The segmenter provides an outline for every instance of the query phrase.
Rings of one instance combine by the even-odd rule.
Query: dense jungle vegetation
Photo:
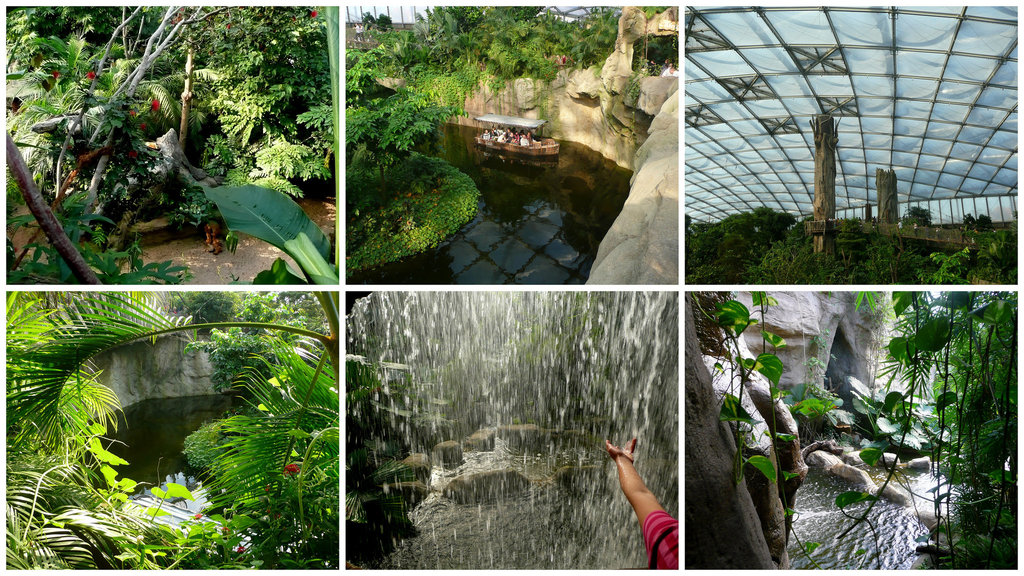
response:
[[[891,298],[875,293],[858,293],[857,306],[869,307],[894,329],[883,343],[884,363],[876,385],[855,384],[852,406],[813,381],[785,390],[776,387],[785,368],[772,352],[787,346],[784,339],[762,329],[766,350],[756,358],[737,358],[721,369],[740,371],[744,380],[757,371],[770,381],[772,398],[783,400],[799,424],[801,445],[828,438],[860,451],[860,456],[870,467],[897,453],[900,459],[928,456],[942,476],[933,477],[928,497],[936,502],[931,512],[938,522],[930,537],[940,542],[938,559],[941,569],[1017,568],[1017,413],[1018,313],[1016,292],[895,292]],[[702,351],[729,356],[738,352],[736,342],[745,329],[762,324],[767,309],[778,304],[768,293],[754,292],[752,310],[725,294],[701,293],[695,299]],[[752,421],[735,396],[726,395],[720,419],[736,423],[737,446],[753,443],[740,430]],[[836,497],[835,506],[841,508],[863,501],[871,504],[864,513],[846,513],[852,526],[864,522],[879,497],[853,489]],[[736,461],[771,479],[794,476],[763,456],[746,457],[740,450]],[[806,556],[822,559],[831,553],[827,542],[799,542]],[[904,472],[889,464],[885,483],[905,484]],[[800,500],[798,491],[794,511],[786,510],[798,525]],[[877,568],[861,561],[849,568]]]
[[[80,293],[23,292],[7,294],[7,569],[116,569],[339,568],[339,334],[337,293],[224,294],[194,293]],[[120,475],[119,467],[129,463],[111,452],[121,404],[113,391],[98,382],[93,360],[98,354],[132,342],[178,332],[210,334],[206,347],[222,379],[244,398],[245,407],[212,423],[186,440],[186,453],[199,474],[210,505],[176,528],[157,522],[174,500],[197,498],[186,486],[169,481],[164,488]],[[134,503],[142,495],[152,495],[160,505],[145,507]]]
[[[348,273],[390,262],[434,246],[474,217],[479,193],[471,180],[443,162],[422,158],[438,140],[438,127],[452,117],[462,115],[465,99],[485,86],[496,91],[518,77],[553,81],[560,70],[599,68],[613,49],[617,35],[619,10],[597,7],[587,17],[571,22],[539,11],[540,7],[456,7],[432,7],[411,29],[395,30],[386,16],[364,15],[365,37],[346,50],[346,111],[347,269]],[[651,73],[643,57],[657,61],[677,58],[678,43],[653,38],[646,50],[637,50],[637,77]],[[650,16],[665,8],[645,7]]]
[[[733,215],[717,223],[693,222],[686,217],[686,283],[691,284],[966,284],[970,283],[1017,284],[1017,224],[1015,219],[1008,228],[994,229],[992,221],[986,214],[975,218],[969,214],[959,226],[974,243],[974,249],[936,245],[922,240],[888,236],[876,231],[865,233],[859,219],[842,220],[835,242],[836,254],[813,253],[812,237],[804,232],[803,224],[790,214],[760,207],[751,212]],[[902,220],[902,226],[931,226],[931,215],[926,209],[913,207]]]
[[[8,277],[11,282],[174,283],[187,279],[188,271],[174,262],[142,262],[139,237],[130,230],[134,223],[162,217],[191,235],[211,221],[223,221],[232,232],[244,232],[279,247],[303,268],[287,276],[278,264],[259,281],[330,281],[335,260],[329,240],[292,200],[307,194],[325,199],[335,194],[337,112],[331,102],[337,83],[330,56],[337,37],[337,10],[299,7],[170,7],[31,7],[7,9]],[[225,247],[233,251],[237,236],[224,237]]]

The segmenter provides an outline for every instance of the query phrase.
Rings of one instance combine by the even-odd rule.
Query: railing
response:
[[[866,221],[861,223],[862,232],[869,233],[875,230],[887,236],[895,236],[926,241],[967,246],[975,246],[975,240],[972,236],[965,234],[963,230],[887,223],[874,223]],[[809,235],[821,235],[827,232],[831,233],[840,229],[842,220],[825,220],[821,221],[808,221],[804,222],[805,233]]]

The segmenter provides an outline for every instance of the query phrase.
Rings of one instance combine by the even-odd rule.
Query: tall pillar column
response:
[[[887,170],[880,168],[876,170],[876,185],[879,209],[878,207],[879,222],[884,223],[893,224],[897,223],[899,215],[898,207],[897,186],[897,180],[894,169]]]
[[[823,114],[811,120],[815,147],[815,167],[813,213],[815,221],[826,221],[826,229],[820,236],[814,235],[814,251],[834,254],[835,250],[833,231],[828,230],[827,222],[835,218],[835,189],[836,167],[837,123],[830,114]]]

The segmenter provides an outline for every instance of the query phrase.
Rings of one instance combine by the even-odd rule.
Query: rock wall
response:
[[[215,393],[211,379],[213,368],[207,354],[200,351],[184,351],[189,339],[185,334],[172,334],[158,338],[154,344],[148,340],[140,341],[116,348],[97,357],[94,363],[101,371],[98,381],[116,392],[123,408],[150,398],[174,398]]]
[[[685,352],[686,356],[685,391],[685,535],[685,569],[774,569],[778,567],[771,557],[758,515],[745,482],[734,483],[732,458],[737,448],[726,424],[718,419],[719,403],[712,388],[710,375],[703,365],[694,327],[692,304],[688,296],[685,305],[686,323]]]
[[[784,338],[787,346],[780,350],[770,350],[782,361],[785,368],[780,383],[780,388],[787,389],[804,382],[810,382],[835,390],[849,407],[852,402],[851,377],[873,389],[884,355],[884,345],[891,328],[880,314],[873,313],[865,302],[858,311],[855,306],[856,292],[770,292],[779,304],[767,308],[764,324],[753,325],[743,334],[746,344],[755,356],[763,351],[761,329],[765,329]],[[753,317],[760,318],[759,313],[752,308],[750,294],[745,292],[738,295],[737,299],[749,308]],[[819,359],[827,368],[816,366],[815,358]]]
[[[587,284],[678,284],[678,240],[679,236],[678,213],[679,168],[678,95],[677,90],[665,101],[650,127],[650,136],[635,154],[636,170],[631,182],[631,189],[623,208],[601,243]]]
[[[678,91],[679,79],[674,77],[655,77],[638,79],[638,90],[629,90],[634,79],[631,67],[634,44],[646,34],[665,36],[678,33],[678,9],[672,8],[648,20],[641,8],[626,6],[620,19],[618,36],[615,49],[599,70],[597,66],[584,70],[563,70],[550,82],[526,78],[518,79],[496,91],[485,85],[463,102],[466,116],[457,118],[456,122],[479,127],[473,118],[489,113],[502,114],[549,121],[541,131],[547,136],[580,143],[600,153],[625,168],[634,169],[635,151],[648,138],[648,127],[665,102]]]

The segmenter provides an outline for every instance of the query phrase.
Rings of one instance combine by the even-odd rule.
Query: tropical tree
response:
[[[192,325],[187,317],[166,314],[149,294],[106,293],[96,294],[49,295],[44,293],[10,293],[7,304],[8,332],[7,426],[9,463],[8,567],[70,567],[117,568],[173,566],[204,567],[211,545],[226,541],[205,527],[185,535],[154,526],[153,519],[125,504],[135,481],[117,478],[116,465],[125,463],[103,447],[105,431],[116,424],[117,399],[110,390],[95,382],[91,360],[102,352],[133,341],[181,331],[233,326],[290,333],[299,339],[288,342],[277,339],[270,380],[253,375],[248,384],[256,416],[226,421],[233,438],[214,464],[218,517],[240,543],[244,537],[254,543],[244,558],[220,556],[221,566],[272,567],[337,566],[337,538],[339,325],[337,293],[316,295],[325,313],[329,329],[326,333],[275,323],[234,321]],[[255,515],[271,498],[298,511],[285,522],[276,517]],[[165,498],[174,490],[170,489],[153,493]],[[248,471],[229,462],[249,464]]]

